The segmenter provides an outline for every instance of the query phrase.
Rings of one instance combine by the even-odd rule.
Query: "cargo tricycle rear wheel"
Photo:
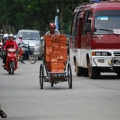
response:
[[[68,81],[69,89],[73,88],[72,87],[72,72],[70,63],[68,63],[67,70],[67,76],[68,80],[67,78]]]
[[[42,63],[40,66],[39,76],[40,88],[41,89],[43,89],[44,75],[44,67]]]

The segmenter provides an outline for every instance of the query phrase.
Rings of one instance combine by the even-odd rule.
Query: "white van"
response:
[[[34,55],[41,59],[43,55],[42,46],[42,42],[44,41],[41,41],[40,32],[37,30],[23,29],[24,30],[19,30],[17,35],[16,38],[16,42],[19,43],[19,35],[22,35],[23,37],[23,39],[22,39],[25,44],[29,44],[31,50],[34,51]]]

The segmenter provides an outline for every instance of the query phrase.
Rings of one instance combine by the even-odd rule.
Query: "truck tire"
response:
[[[100,75],[100,71],[98,67],[92,67],[90,61],[88,61],[88,74],[89,78],[94,79],[98,78]]]
[[[77,62],[75,67],[76,71],[76,76],[82,76],[83,74],[83,68],[78,66]]]
[[[88,77],[88,69],[87,68],[83,68],[83,76]]]
[[[96,76],[96,72],[95,68],[91,67],[89,67],[88,70],[88,74],[89,78],[94,79],[98,76]]]
[[[120,77],[120,72],[117,72],[117,76]]]

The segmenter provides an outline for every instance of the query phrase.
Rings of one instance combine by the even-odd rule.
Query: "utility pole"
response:
[[[55,20],[56,30],[60,31],[59,30],[59,19],[58,12],[59,14],[59,10],[58,7],[56,11],[57,13],[55,17]]]

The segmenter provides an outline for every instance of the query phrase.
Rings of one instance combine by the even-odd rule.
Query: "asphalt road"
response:
[[[50,83],[48,83],[44,82],[44,86],[43,90],[40,89],[39,82],[39,68],[40,64],[43,61],[39,61],[38,60],[36,64],[31,64],[27,61],[26,60],[26,64],[19,63],[19,68],[16,70],[14,75],[8,75],[7,71],[5,71],[1,66],[0,69],[0,103],[2,107],[2,109],[6,112],[8,116],[5,120],[120,120],[120,78],[116,77],[116,75],[114,74],[105,74],[98,79],[94,80],[90,79],[86,77],[76,77],[74,71],[74,67],[72,67],[73,73],[73,88],[69,90],[68,84],[69,83],[65,82],[57,84],[52,88],[50,87]],[[0,66],[2,65],[2,61],[0,58]]]

